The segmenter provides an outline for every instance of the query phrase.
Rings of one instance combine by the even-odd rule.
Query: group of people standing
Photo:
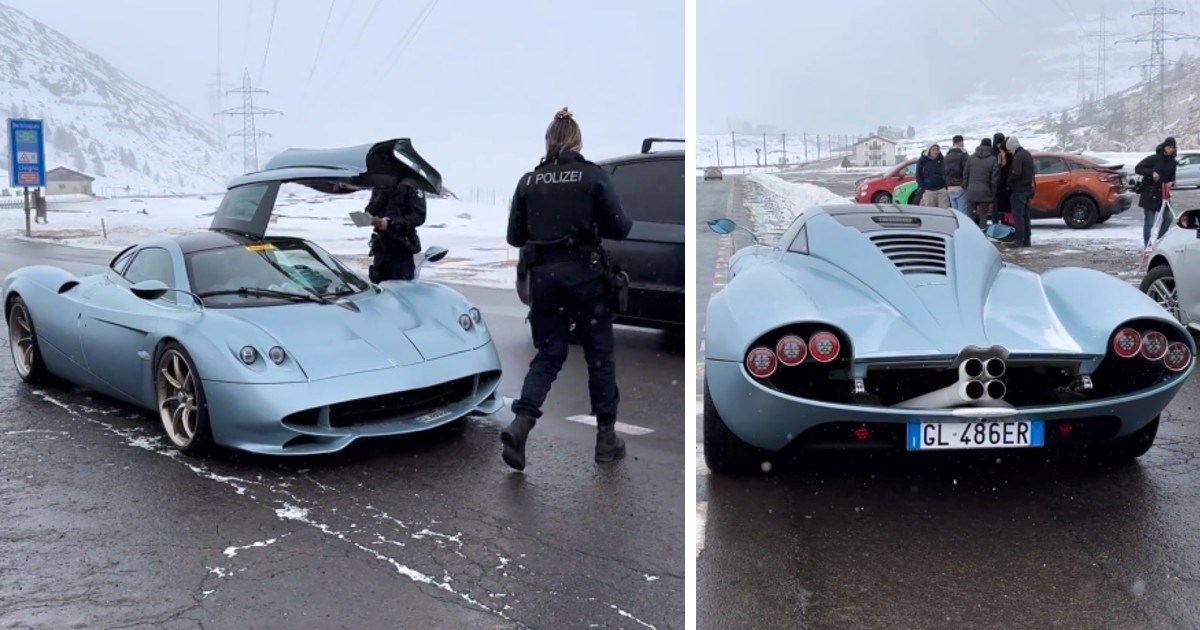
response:
[[[950,149],[943,155],[938,144],[931,145],[919,158],[916,171],[917,185],[923,192],[920,204],[933,207],[952,208],[973,218],[981,229],[987,229],[989,218],[992,224],[1001,224],[1005,214],[1011,214],[1015,236],[1004,244],[1010,247],[1018,248],[1031,246],[1030,202],[1035,190],[1033,155],[1015,138],[997,132],[991,139],[984,138],[970,155],[965,151],[963,135],[954,135]]]

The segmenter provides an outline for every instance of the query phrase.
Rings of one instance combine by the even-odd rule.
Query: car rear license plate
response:
[[[1040,420],[1015,420],[1010,421],[952,422],[908,422],[907,450],[947,450],[1044,447],[1044,422]]]

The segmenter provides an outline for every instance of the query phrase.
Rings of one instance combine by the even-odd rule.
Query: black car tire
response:
[[[892,194],[885,192],[878,192],[872,197],[871,202],[875,204],[887,204],[892,202]]]
[[[1174,316],[1179,323],[1183,323],[1178,303],[1178,296],[1173,271],[1169,264],[1162,264],[1149,269],[1143,278],[1139,286],[1139,290],[1153,299]],[[1150,289],[1156,282],[1170,280],[1170,290],[1173,296],[1168,298],[1168,304],[1164,305],[1156,298],[1150,295]],[[1163,288],[1167,288],[1164,281]],[[1174,301],[1174,306],[1169,302]]]
[[[1090,453],[1093,463],[1103,466],[1114,466],[1129,463],[1145,454],[1152,446],[1156,438],[1160,417],[1156,418],[1143,428],[1134,433],[1111,442],[1099,445]]]
[[[753,471],[761,468],[766,452],[745,442],[730,431],[717,411],[709,393],[706,379],[704,387],[703,410],[704,414],[703,425],[704,432],[703,441],[705,463],[710,471],[717,474],[733,474]]]
[[[1063,206],[1062,217],[1068,227],[1074,229],[1088,229],[1098,221],[1098,208],[1096,202],[1089,197],[1081,195],[1068,199]]]
[[[13,355],[14,364],[19,360],[16,355],[18,351],[16,338],[21,337],[23,342],[30,345],[28,368],[23,375],[22,370],[17,369],[18,375],[24,382],[35,385],[47,383],[50,379],[50,374],[42,356],[35,325],[27,305],[20,296],[15,296],[9,308],[8,322],[10,349]],[[27,330],[18,323],[18,319],[28,324]]]

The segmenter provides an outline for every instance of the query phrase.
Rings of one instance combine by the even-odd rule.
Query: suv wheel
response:
[[[1087,229],[1096,223],[1098,218],[1098,209],[1096,203],[1089,197],[1081,195],[1069,199],[1064,206],[1062,216],[1067,226],[1073,229]]]

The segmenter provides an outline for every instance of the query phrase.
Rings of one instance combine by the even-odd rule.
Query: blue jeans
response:
[[[954,190],[948,192],[951,207],[960,212],[966,214],[968,209],[967,207],[966,192],[965,190],[953,191]]]
[[[1150,245],[1152,227],[1159,210],[1154,210],[1144,209],[1144,220],[1143,237],[1145,246]],[[1162,208],[1164,215],[1158,232],[1157,239],[1161,239],[1169,229],[1171,224],[1174,220],[1174,216],[1172,212],[1169,208]]]
[[[1027,246],[1031,245],[1031,223],[1029,213],[1029,202],[1032,196],[1032,191],[1011,192],[1010,199],[1015,226],[1015,242],[1019,244]]]

